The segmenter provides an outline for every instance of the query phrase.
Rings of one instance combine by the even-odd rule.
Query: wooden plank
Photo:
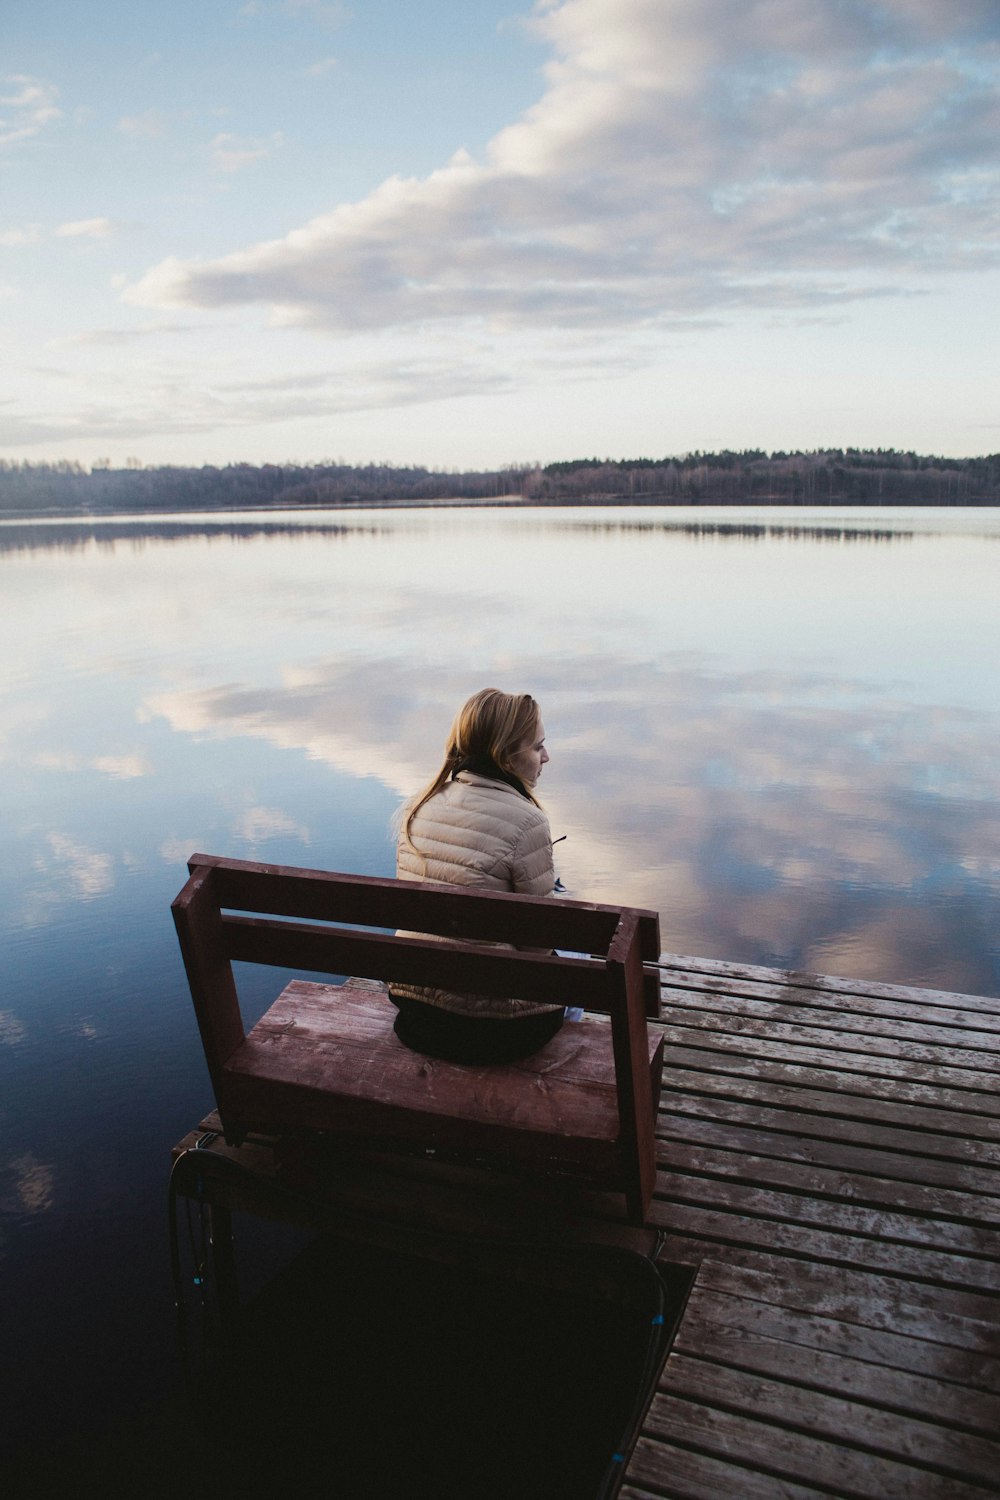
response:
[[[275,1040],[287,1035],[315,1045],[334,1045],[356,1050],[361,1056],[376,1045],[385,1044],[398,1054],[400,1065],[416,1066],[414,1054],[389,1040],[397,1013],[382,985],[372,984],[365,989],[293,979],[253,1029],[251,1035]],[[582,1022],[565,1025],[539,1053],[504,1066],[518,1074],[543,1079],[555,1074],[562,1078],[613,1086],[615,1069],[610,1021],[604,1015],[588,1015]],[[657,1037],[652,1027],[645,1048],[647,1066]]]
[[[695,1122],[711,1123],[730,1131],[730,1140],[743,1139],[743,1129],[749,1125],[764,1131],[852,1145],[862,1136],[874,1150],[906,1153],[926,1160],[933,1171],[932,1159],[955,1166],[967,1164],[976,1169],[1000,1170],[1000,1120],[981,1123],[993,1125],[997,1140],[971,1140],[962,1126],[968,1117],[956,1114],[948,1120],[943,1110],[935,1113],[946,1118],[950,1133],[934,1132],[935,1114],[906,1104],[887,1105],[882,1101],[866,1101],[814,1090],[783,1088],[757,1083],[731,1085],[726,1078],[672,1067],[661,1094],[657,1132],[666,1140],[685,1122],[684,1129],[698,1130]],[[967,1180],[961,1169],[953,1181],[960,1186]]]
[[[363,1049],[386,1039],[397,1013],[387,996],[386,987],[377,981],[364,981],[355,977],[340,985],[304,980],[291,980],[253,1030],[263,1033],[294,1035],[317,1042],[336,1040],[336,1044]],[[507,1066],[522,1074],[538,1075],[542,1079],[557,1071],[560,1077],[609,1083],[614,1080],[614,1060],[611,1021],[603,1014],[589,1013],[582,1021],[565,1025],[543,1050]],[[647,1066],[652,1063],[661,1033],[656,1026],[646,1027],[642,1053]],[[340,1026],[335,1008],[345,999],[350,1000],[350,1023]]]
[[[730,1261],[704,1260],[699,1269],[698,1286],[766,1304],[866,1328],[900,1332],[903,1336],[941,1346],[1000,1358],[1000,1349],[996,1344],[997,1302],[993,1299],[868,1272],[772,1257],[766,1267],[758,1256],[754,1269]]]
[[[954,1165],[926,1163],[904,1153],[882,1153],[844,1144],[747,1130],[738,1133],[724,1125],[678,1120],[674,1131],[668,1131],[670,1169],[675,1173],[737,1180],[746,1185],[775,1185],[814,1196],[826,1212],[832,1200],[847,1199],[850,1206],[887,1205],[932,1219],[955,1219],[972,1226],[1000,1226],[1000,1172],[966,1167],[963,1182],[958,1180],[962,1169]]]
[[[803,1386],[799,1381],[779,1379],[678,1352],[670,1352],[657,1388],[665,1394],[753,1417],[866,1450],[869,1455],[879,1454],[888,1459],[899,1459],[984,1485],[994,1483],[1000,1471],[1000,1444],[983,1437],[865,1403]]]
[[[961,1413],[967,1413],[973,1425],[979,1425],[980,1401],[995,1411],[1000,1385],[1000,1357],[983,1354],[970,1349],[859,1322],[849,1322],[740,1295],[713,1291],[706,1285],[702,1288],[704,1316],[718,1322],[720,1309],[727,1326],[759,1332],[814,1352],[819,1351],[861,1361],[872,1369],[882,1368],[944,1387],[953,1386]],[[931,1403],[923,1411],[939,1410]],[[990,1435],[1000,1428],[995,1420]],[[870,1316],[862,1307],[858,1316]],[[941,1412],[948,1411],[942,1397]]]
[[[435,1060],[419,1058],[396,1040],[392,1028],[397,1013],[380,984],[361,987],[356,979],[342,986],[295,980],[289,983],[251,1032],[251,1038],[277,1045],[289,1038],[319,1049],[317,1055],[328,1056],[332,1047],[347,1049],[351,1056],[342,1064],[349,1086],[370,1062],[372,1048],[386,1048],[384,1062],[419,1076],[421,1092],[429,1087],[424,1069]],[[532,1095],[542,1096],[556,1084],[572,1082],[598,1087],[610,1095],[615,1089],[615,1066],[611,1022],[603,1016],[588,1015],[580,1022],[565,1025],[540,1051],[510,1064],[479,1067],[437,1063],[436,1082],[443,1088],[448,1079],[465,1091],[471,1079],[484,1077],[502,1087],[507,1079],[519,1078]],[[642,1024],[638,1066],[648,1072],[658,1051],[658,1032]]]
[[[657,1198],[664,1202],[716,1209],[796,1226],[821,1226],[830,1232],[865,1236],[894,1244],[925,1248],[985,1260],[996,1260],[1000,1237],[994,1224],[974,1223],[963,1217],[931,1217],[918,1209],[908,1212],[900,1201],[907,1184],[885,1185],[877,1178],[859,1179],[858,1197],[812,1194],[805,1169],[798,1180],[752,1169],[743,1175],[735,1165],[731,1173],[706,1173],[684,1170],[685,1163],[671,1163],[669,1169],[661,1169],[657,1177]]]
[[[468,1070],[470,1077],[457,1089],[452,1065],[427,1057],[415,1070],[411,1055],[400,1058],[374,1056],[359,1079],[345,1076],[343,1051],[318,1045],[304,1046],[294,1038],[276,1037],[267,1044],[248,1039],[226,1066],[221,1083],[220,1108],[242,1122],[264,1128],[336,1131],[458,1147],[465,1136],[470,1149],[492,1149],[562,1158],[609,1167],[617,1158],[618,1110],[613,1090],[574,1081],[517,1098],[512,1094],[510,1074],[497,1067]]]
[[[518,942],[547,949],[554,946],[604,953],[613,937],[622,908],[608,905],[451,886],[433,882],[408,881],[227,859],[195,853],[188,866],[213,868],[221,906],[231,909],[379,927],[431,932],[458,939]],[[638,910],[643,958],[654,963],[658,957],[658,914],[651,910]]]
[[[864,1001],[864,1007],[847,1011],[837,998],[818,991],[809,1004],[792,1003],[778,996],[764,997],[711,989],[690,990],[664,986],[660,989],[663,1008],[675,1015],[689,1012],[712,1017],[720,1030],[732,1029],[731,1023],[756,1021],[856,1033],[866,1036],[981,1050],[995,1054],[1000,1046],[1000,1017],[994,1027],[978,1028],[967,1012],[948,1012],[915,1005],[903,1011],[902,1002],[894,1002],[895,1009],[889,1017],[878,1013],[890,1008],[890,1002]],[[954,1022],[944,1018],[954,1015]]]
[[[1000,1001],[986,1000],[986,1008],[980,1003],[971,1009],[962,1003],[952,1005],[950,996],[921,990],[901,990],[896,998],[888,998],[868,993],[851,993],[814,986],[806,988],[791,986],[781,981],[781,976],[772,972],[768,981],[743,979],[681,971],[668,971],[658,968],[663,990],[674,994],[677,1003],[696,1007],[703,1003],[739,1009],[743,1004],[768,1003],[814,1012],[821,1017],[843,1018],[852,1026],[856,1017],[869,1016],[890,1023],[916,1022],[961,1031],[968,1029],[996,1033],[1000,1030]],[[981,1003],[984,997],[970,997]]]
[[[787,1024],[691,1010],[672,1012],[668,996],[663,1003],[668,1024],[667,1041],[698,1045],[694,1038],[701,1032],[711,1033],[714,1047],[756,1047],[763,1043],[772,1056],[782,1050],[794,1061],[801,1055],[805,1061],[811,1051],[840,1067],[860,1067],[860,1072],[895,1073],[907,1065],[917,1070],[906,1076],[921,1077],[932,1076],[947,1086],[987,1089],[996,1087],[1000,1070],[1000,1050],[990,1053],[962,1047],[925,1045],[896,1037],[889,1039],[852,1031],[833,1030],[805,1024]]]
[[[753,1370],[834,1394],[840,1394],[922,1418],[932,1413],[935,1421],[992,1438],[1000,1431],[1000,1396],[995,1388],[970,1389],[966,1378],[971,1371],[980,1387],[998,1371],[1000,1360],[981,1359],[964,1350],[940,1350],[926,1341],[879,1333],[735,1295],[714,1292],[698,1284],[691,1298],[672,1346],[677,1352],[714,1359],[730,1368]],[[929,1355],[946,1354],[949,1377],[925,1373]]]
[[[702,1453],[643,1437],[638,1441],[628,1468],[629,1479],[618,1491],[620,1500],[652,1500],[664,1495],[671,1500],[830,1500],[830,1491],[798,1483]],[[647,1489],[644,1480],[655,1487]]]
[[[835,1089],[851,1096],[914,1104],[954,1112],[969,1112],[969,1129],[975,1132],[979,1115],[996,1121],[1000,1105],[995,1089],[948,1088],[931,1078],[926,1082],[904,1065],[898,1073],[866,1071],[851,1059],[849,1067],[842,1065],[847,1061],[837,1052],[794,1055],[786,1048],[768,1048],[759,1044],[735,1046],[689,1031],[686,1044],[665,1028],[668,1064],[732,1075],[748,1080],[762,1080],[786,1085],[799,1084],[828,1090]]]
[[[656,1197],[662,1201],[713,1209],[746,1217],[754,1216],[790,1225],[819,1226],[832,1233],[865,1236],[896,1245],[911,1245],[989,1261],[996,1259],[1000,1250],[1000,1236],[995,1229],[985,1229],[962,1220],[931,1220],[920,1214],[903,1214],[889,1207],[869,1207],[844,1200],[813,1198],[804,1193],[783,1192],[738,1179],[718,1180],[662,1171],[657,1178]]]
[[[836,1265],[850,1266],[927,1282],[951,1288],[971,1288],[992,1294],[1000,1291],[1000,1265],[994,1260],[874,1239],[855,1234],[828,1232],[808,1226],[709,1208],[705,1209],[657,1194],[650,1205],[648,1221],[675,1237],[679,1235],[702,1244],[702,1253],[739,1259],[742,1250],[763,1250]],[[691,1251],[681,1259],[691,1259]]]
[[[607,1008],[606,967],[600,962],[467,944],[458,947],[428,939],[369,933],[362,930],[225,915],[220,921],[227,953],[232,960],[331,974],[354,974],[367,977],[500,996],[514,995],[537,1003]]]
[[[798,1484],[813,1484],[840,1500],[972,1500],[983,1500],[990,1491],[982,1486],[849,1445],[844,1440],[827,1440],[734,1411],[722,1413],[716,1406],[659,1392],[651,1404],[644,1425],[644,1436],[662,1442],[662,1474],[668,1481],[673,1447],[696,1451]]]
[[[763,1297],[781,1305],[800,1306],[859,1325],[896,1330],[909,1336],[994,1356],[997,1349],[997,1298],[968,1284],[944,1285],[939,1280],[898,1275],[851,1260],[839,1263],[834,1259],[821,1261],[787,1253],[779,1246],[761,1248],[750,1243],[715,1244],[690,1233],[661,1227],[660,1258],[671,1261],[698,1264],[699,1281],[717,1273],[726,1278],[744,1278],[785,1289]]]
[[[1000,1017],[1000,998],[875,981],[863,981],[805,971],[793,971],[669,953],[662,953],[659,960],[661,975],[685,974],[711,976],[732,981],[747,980],[769,984],[778,984],[807,993],[817,990],[849,997],[869,996],[902,1001],[906,1006],[914,1002],[980,1012]]]

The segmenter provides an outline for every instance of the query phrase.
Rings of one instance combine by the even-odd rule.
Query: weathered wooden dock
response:
[[[550,1213],[549,1187],[515,1191],[500,1178],[438,1163],[353,1156],[325,1163],[321,1193],[296,1199],[300,1221],[376,1239],[390,1220],[406,1222],[412,1238],[470,1231],[502,1263],[505,1237],[619,1241],[697,1269],[687,1304],[622,1477],[625,1500],[802,1500],[816,1496],[878,1500],[970,1500],[1000,1493],[1000,1000],[852,981],[666,955],[661,960],[666,1059],[657,1128],[657,1178],[646,1230],[629,1227],[608,1195],[591,1194],[584,1211]],[[248,1168],[240,1183],[215,1189],[218,1204],[288,1214],[269,1189],[276,1170],[273,1142],[252,1140],[236,1150],[216,1146]],[[297,1179],[307,1186],[315,1169],[307,1161]],[[277,1172],[296,1181],[295,1160]]]
[[[662,968],[667,1061],[658,1124],[658,1179],[649,1221],[663,1229],[662,1256],[699,1263],[698,1275],[627,1470],[622,1496],[749,1500],[817,1496],[959,1500],[1000,1491],[1000,1001],[667,956]]]

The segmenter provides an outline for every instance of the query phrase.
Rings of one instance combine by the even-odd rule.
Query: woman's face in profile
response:
[[[533,736],[521,744],[511,758],[511,763],[516,775],[527,785],[533,787],[537,782],[543,766],[549,761],[550,757],[544,743],[545,733],[543,723],[539,720]]]

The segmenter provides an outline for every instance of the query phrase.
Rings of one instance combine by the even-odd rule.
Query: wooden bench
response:
[[[624,1192],[629,1219],[642,1224],[652,1194],[655,1172],[653,1127],[662,1071],[662,1035],[645,1020],[659,1015],[658,972],[642,966],[659,958],[658,918],[654,912],[424,883],[273,866],[197,854],[189,861],[190,877],[172,908],[220,1117],[228,1143],[237,1145],[251,1131],[325,1133],[392,1151],[429,1152],[504,1169],[568,1173],[593,1186]],[[392,1029],[396,1012],[386,994],[387,981],[585,1007],[585,1020],[567,1024],[539,1053],[512,1065],[461,1065],[423,1057],[401,1045]],[[232,966],[235,960],[352,979],[340,984],[292,979],[249,1034],[245,1033]],[[553,947],[591,954],[589,958],[555,956]],[[437,937],[395,936],[394,928]]]

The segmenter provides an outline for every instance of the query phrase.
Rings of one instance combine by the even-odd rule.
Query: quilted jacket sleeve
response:
[[[551,896],[555,883],[555,878],[550,827],[544,813],[539,809],[536,816],[526,821],[525,825],[520,829],[512,850],[510,875],[513,892],[540,896]]]

